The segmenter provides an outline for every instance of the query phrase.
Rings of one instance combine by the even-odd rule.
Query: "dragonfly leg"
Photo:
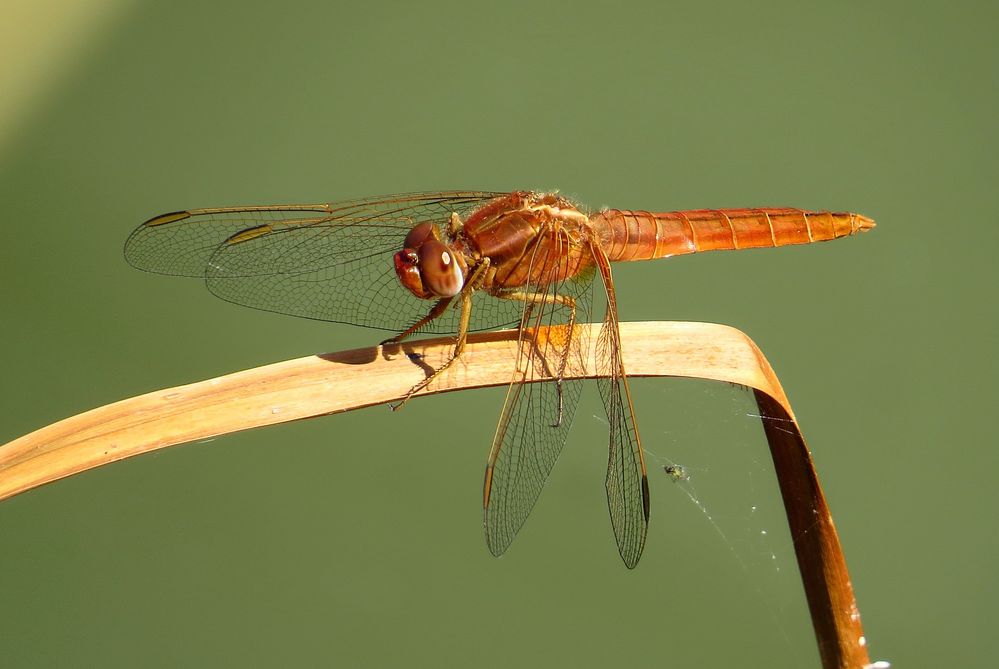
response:
[[[488,259],[484,259],[473,271],[458,296],[461,301],[461,312],[457,337],[455,348],[451,356],[445,363],[426,378],[409,390],[399,403],[392,405],[392,410],[399,410],[415,394],[428,386],[454,363],[462,354],[466,344],[472,305],[472,295],[475,289],[481,282],[490,264]],[[421,326],[432,319],[430,314],[422,320]],[[415,326],[399,336],[408,336],[414,330]],[[454,298],[446,298],[448,303]],[[441,314],[446,307],[446,304],[441,309]]]
[[[446,310],[452,301],[454,297],[448,297],[438,300],[427,314],[411,326],[399,334],[393,337],[380,342],[381,345],[390,344],[397,344],[418,331],[426,325],[442,315]]]
[[[559,427],[563,421],[564,405],[562,387],[575,325],[576,315],[576,301],[572,297],[555,293],[541,293],[521,291],[504,292],[496,296],[506,299],[523,301],[527,303],[521,325],[522,330],[526,327],[535,306],[541,304],[560,304],[569,308],[570,313],[567,324],[567,333],[564,338],[564,343],[559,354],[559,365],[555,376],[556,392],[558,399],[558,406],[556,420],[552,427]]]

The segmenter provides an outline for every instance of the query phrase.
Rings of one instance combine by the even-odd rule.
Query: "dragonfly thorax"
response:
[[[423,222],[414,226],[406,236],[403,250],[394,255],[394,264],[396,273],[401,284],[419,299],[431,299],[453,297],[462,290],[467,269],[464,259],[449,246],[440,240],[440,236],[436,226],[430,222]]]

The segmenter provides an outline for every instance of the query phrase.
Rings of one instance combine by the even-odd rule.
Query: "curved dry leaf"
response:
[[[127,399],[51,424],[0,447],[0,500],[79,472],[161,448],[246,429],[344,411],[402,399],[407,390],[444,362],[453,348],[453,339],[441,338],[295,359]],[[625,368],[631,376],[668,376],[710,379],[753,388],[776,469],[824,668],[865,667],[869,662],[861,624],[840,544],[806,446],[784,392],[765,357],[744,333],[721,324],[671,323],[621,323]],[[462,359],[419,395],[509,383],[516,344],[515,331],[470,334]],[[595,370],[591,353],[586,369]],[[595,330],[584,340],[596,342]]]

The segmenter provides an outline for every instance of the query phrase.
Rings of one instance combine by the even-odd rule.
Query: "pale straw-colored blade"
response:
[[[127,399],[54,423],[0,447],[0,500],[67,476],[142,453],[231,432],[399,400],[431,368],[439,367],[453,349],[453,339],[441,338],[388,347],[376,347],[291,360]],[[743,332],[719,324],[669,323],[620,323],[624,367],[631,376],[667,376],[703,378],[747,386],[755,391],[776,470],[823,663],[826,668],[864,667],[869,661],[861,623],[839,541],[806,446],[784,392],[763,354]],[[471,334],[461,364],[454,365],[422,394],[507,384],[516,352],[516,331]],[[593,329],[586,339],[591,347],[588,370],[594,370],[592,355],[599,325],[583,325]]]

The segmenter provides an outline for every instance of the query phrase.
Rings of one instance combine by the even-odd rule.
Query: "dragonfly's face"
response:
[[[414,226],[406,236],[403,250],[394,255],[394,264],[397,275],[402,285],[417,297],[423,299],[432,299],[456,296],[461,290],[464,283],[463,263],[458,255],[446,244],[441,241],[436,226],[430,222],[423,222]]]

